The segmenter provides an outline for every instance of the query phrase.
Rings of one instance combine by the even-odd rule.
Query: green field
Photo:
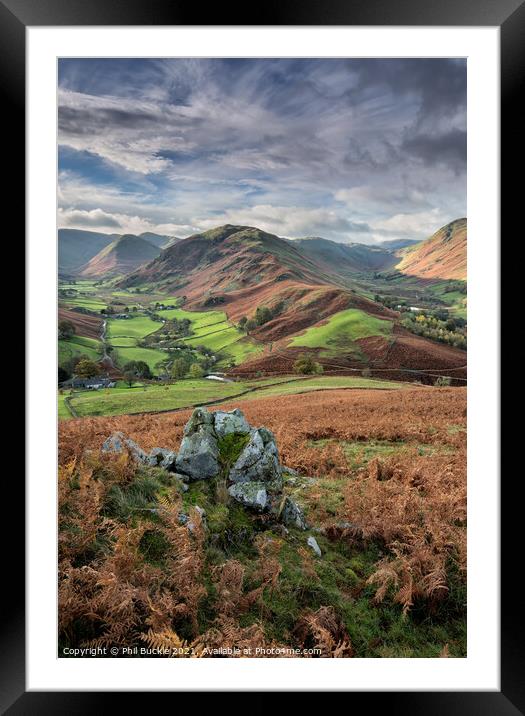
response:
[[[216,399],[227,398],[246,389],[246,385],[241,383],[224,383],[200,379],[198,380],[183,380],[167,386],[150,385],[142,387],[108,389],[103,391],[89,391],[78,393],[72,397],[71,403],[79,416],[98,415],[114,415],[152,411],[171,410]]]
[[[128,347],[115,347],[111,355],[114,361],[119,365],[123,365],[130,361],[143,361],[147,363],[151,370],[155,373],[155,365],[160,361],[168,359],[168,353],[159,350],[134,346]]]
[[[386,319],[380,319],[357,309],[348,309],[332,315],[325,323],[307,329],[304,333],[293,338],[289,345],[294,347],[319,348],[325,349],[322,354],[326,356],[334,355],[342,351],[351,352],[358,351],[358,346],[354,345],[356,340],[372,336],[389,336],[392,332],[393,322]]]
[[[80,354],[91,360],[99,360],[102,354],[102,343],[95,339],[79,336],[74,336],[68,340],[58,340],[58,364],[61,365],[74,356]]]
[[[73,298],[60,298],[59,300],[61,304],[69,307],[82,307],[99,314],[102,309],[106,309],[108,304],[100,298],[96,297],[82,296],[78,296]]]
[[[128,319],[109,319],[107,325],[107,336],[110,343],[112,343],[112,339],[122,337],[126,337],[139,339],[160,329],[163,325],[156,321],[151,320],[148,316],[142,315],[138,315]]]
[[[66,396],[58,394],[58,419],[68,419],[73,417],[70,412],[66,405],[65,400]]]
[[[319,376],[321,377],[307,378],[281,385],[270,386],[256,391],[255,395],[249,394],[242,397],[249,399],[256,397],[263,397],[275,395],[289,395],[320,390],[343,388],[349,388],[356,389],[360,388],[371,389],[399,389],[407,386],[407,384],[391,381],[359,377],[335,376]]]
[[[191,320],[191,335],[182,340],[192,346],[203,346],[216,353],[221,353],[223,357],[219,364],[220,365],[230,360],[234,360],[236,364],[243,362],[248,356],[260,352],[261,348],[250,340],[243,332],[229,323],[226,314],[221,311],[192,312],[177,308],[158,312],[161,317],[171,319],[175,318],[179,320],[186,319]]]
[[[114,415],[175,410],[217,400],[226,401],[233,399],[243,400],[282,395],[288,395],[319,390],[342,388],[397,389],[407,386],[398,382],[384,381],[359,377],[303,377],[283,376],[278,378],[269,378],[262,380],[250,380],[235,382],[223,382],[204,379],[192,380],[183,380],[167,385],[137,385],[130,388],[120,383],[118,387],[99,391],[78,391],[71,396],[71,405],[79,416]],[[59,396],[59,418],[71,418],[63,401],[63,396]]]

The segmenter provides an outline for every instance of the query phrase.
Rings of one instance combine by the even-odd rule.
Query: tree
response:
[[[242,316],[239,320],[239,324],[238,324],[240,329],[243,330],[248,320],[247,316]]]
[[[204,375],[204,371],[202,367],[197,363],[193,363],[190,367],[189,372],[190,377],[195,378],[193,379],[202,378]]]
[[[305,354],[301,356],[294,362],[293,367],[294,372],[298,374],[303,374],[307,375],[312,374],[319,374],[323,372],[322,366],[317,362],[314,359],[311,355]]]
[[[99,374],[100,370],[98,365],[94,361],[87,359],[81,359],[78,363],[76,367],[76,373],[78,377],[88,378],[93,377]]]
[[[183,358],[176,358],[173,362],[171,370],[171,374],[173,378],[177,379],[181,379],[185,377],[188,371],[188,365],[187,361]]]
[[[124,374],[124,379],[127,384],[131,388],[136,379],[136,374],[132,371],[125,371]]]
[[[152,379],[153,375],[148,364],[144,361],[141,360],[137,361],[132,360],[127,363],[123,366],[123,372],[132,372],[136,378],[145,379]]]
[[[272,312],[267,306],[261,306],[256,309],[255,320],[258,326],[262,325],[272,319]]]
[[[246,322],[245,327],[245,329],[248,334],[252,331],[257,328],[258,324],[257,323],[254,319],[250,319]]]
[[[67,319],[59,320],[58,327],[58,333],[60,338],[67,340],[71,338],[76,333],[76,329],[74,325],[71,321]]]

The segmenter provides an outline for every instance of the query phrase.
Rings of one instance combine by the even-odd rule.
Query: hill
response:
[[[418,240],[408,239],[392,239],[390,240],[385,240],[374,245],[380,247],[386,249],[390,251],[394,251],[414,245],[420,242]]]
[[[400,314],[373,300],[361,291],[352,288],[352,277],[367,268],[369,274],[383,265],[390,266],[400,260],[391,252],[367,246],[346,246],[322,239],[286,240],[253,227],[226,225],[183,239],[164,251],[154,260],[121,279],[117,286],[126,289],[147,286],[182,299],[188,317],[192,312],[219,308],[226,313],[228,321],[235,324],[243,317],[259,319],[261,308],[268,308],[267,315],[249,330],[249,340],[260,345],[261,351],[244,358],[233,371],[241,375],[256,375],[260,373],[289,372],[298,356],[306,351],[314,354],[327,370],[360,370],[365,366],[388,370],[394,368],[393,378],[406,379],[405,369],[432,368],[459,368],[465,365],[465,352],[420,337],[412,341],[407,331],[400,328]],[[463,370],[453,375],[464,377]],[[395,367],[389,356],[395,357]]]
[[[160,254],[160,249],[142,238],[131,234],[125,234],[114,241],[99,252],[84,266],[79,271],[80,275],[87,277],[103,276],[128,273],[136,269],[141,265],[150,261]]]
[[[166,248],[169,245],[181,239],[171,236],[158,234],[153,232],[144,232],[140,234],[139,233],[139,237],[144,239],[155,246],[162,249]]]
[[[88,262],[102,250],[118,238],[118,234],[107,234],[99,232],[63,228],[58,230],[58,269],[60,274],[76,274],[80,268]]]
[[[313,260],[327,271],[345,277],[358,273],[367,273],[387,270],[395,266],[397,260],[392,252],[380,247],[356,243],[348,244],[339,243],[319,237],[309,237],[293,240],[294,245],[298,246],[304,254]]]
[[[440,229],[429,238],[413,246],[400,251],[401,260],[395,268],[402,273],[427,279],[467,280],[467,218],[462,218],[451,222]]]
[[[322,285],[333,290],[333,277],[323,273],[318,264],[305,255],[291,242],[253,227],[225,225],[205,232],[193,235],[176,243],[165,250],[150,263],[122,279],[119,285],[123,287],[138,286],[145,283],[157,285],[166,291],[185,296],[188,307],[199,308],[227,305],[229,316],[235,318],[254,311],[258,305],[275,302],[281,296],[291,301],[290,289],[302,288],[306,292],[314,286]]]

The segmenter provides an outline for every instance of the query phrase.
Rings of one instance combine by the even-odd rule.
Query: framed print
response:
[[[500,468],[499,423],[500,223],[519,206],[516,184],[500,175],[500,136],[504,170],[519,164],[521,148],[507,143],[520,135],[514,101],[522,71],[523,6],[518,2],[413,7],[411,3],[291,8],[230,22],[229,13],[197,24],[190,9],[165,3],[116,5],[2,1],[3,84],[13,152],[12,206],[20,205],[25,181],[28,330],[28,388],[25,595],[17,594],[4,635],[7,681],[2,697],[8,713],[92,711],[99,692],[350,691],[396,701],[400,711],[442,713],[444,709],[506,714],[523,712],[517,607],[500,588]],[[516,521],[508,512],[503,536],[508,547]],[[12,574],[21,574],[22,556],[16,553]],[[25,145],[26,179],[19,154]]]

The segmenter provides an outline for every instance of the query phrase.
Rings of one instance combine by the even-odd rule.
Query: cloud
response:
[[[353,222],[333,211],[319,208],[313,209],[305,207],[293,206],[256,205],[247,209],[231,209],[211,219],[202,219],[196,221],[203,230],[225,223],[255,226],[268,232],[291,238],[314,234],[318,234],[329,238],[342,235],[347,238],[351,234],[365,234],[371,230],[366,224]]]
[[[126,226],[176,226],[192,231],[225,221],[255,225],[286,236],[321,235],[343,241],[373,241],[381,230],[373,227],[396,216],[427,212],[439,207],[439,215],[455,218],[466,214],[465,148],[466,144],[466,61],[442,59],[150,59],[72,59],[59,61],[59,206],[70,221],[90,221],[81,213],[73,219],[72,211],[89,212],[100,210]]]
[[[125,233],[138,234],[149,231],[172,236],[187,236],[195,231],[195,227],[186,224],[164,223],[155,223],[143,218],[144,217],[122,214],[109,214],[99,209],[88,211],[72,209],[58,209],[58,228],[73,228],[82,229],[89,228],[103,232],[124,234]]]
[[[422,160],[426,166],[432,166],[438,164],[444,164],[450,166],[457,173],[465,171],[467,159],[467,132],[458,129],[454,129],[446,133],[439,135],[419,134],[405,140],[402,146],[403,150],[415,157]]]
[[[446,217],[437,207],[429,211],[409,214],[397,214],[392,216],[385,220],[375,222],[371,225],[372,230],[384,237],[399,238],[408,238],[421,239],[429,236],[451,219]]]
[[[76,209],[72,209],[68,211],[59,210],[59,225],[62,227],[69,227],[84,228],[88,227],[93,228],[121,228],[121,224],[117,218],[99,209],[95,209],[88,211]]]

